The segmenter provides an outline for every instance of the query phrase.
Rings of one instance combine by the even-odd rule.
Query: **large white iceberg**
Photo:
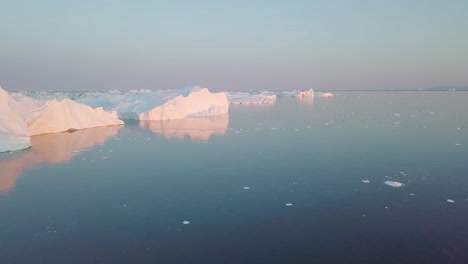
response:
[[[93,108],[73,101],[69,99],[63,99],[62,101],[50,100],[46,102],[46,107],[43,108],[38,115],[27,120],[28,130],[31,136],[41,134],[52,133],[89,128],[113,125],[121,125],[125,123],[117,117],[117,113],[110,113],[103,110],[103,108]]]
[[[28,133],[26,124],[24,121],[17,104],[9,95],[9,94],[0,87],[0,152],[13,151],[27,148],[31,146],[30,142],[30,138]]]
[[[96,127],[114,125],[120,125],[124,122],[118,118],[117,113],[113,112],[107,112],[100,108],[94,108],[71,100],[67,98],[60,101],[54,100],[43,101],[30,98],[21,94],[12,94],[12,98],[18,103],[20,112],[26,124],[30,136],[41,134],[54,133]]]
[[[273,104],[276,102],[277,96],[274,94],[266,92],[259,93],[243,92],[229,92],[228,95],[228,99],[231,104]]]
[[[190,117],[199,117],[214,116],[228,113],[229,104],[225,92],[217,93],[212,93],[206,88],[201,88],[197,86],[190,89],[149,91],[150,90],[121,92],[119,91],[105,92],[85,93],[73,99],[92,107],[102,107],[108,111],[114,111],[118,112],[120,118],[125,119],[148,120],[169,120],[180,119]]]

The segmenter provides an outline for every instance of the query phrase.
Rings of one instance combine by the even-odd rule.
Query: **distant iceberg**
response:
[[[274,94],[267,92],[263,92],[258,94],[249,92],[230,92],[228,94],[227,93],[228,99],[231,104],[273,104],[276,102],[277,96]]]
[[[27,148],[31,146],[30,141],[30,137],[28,133],[26,124],[23,119],[18,105],[9,95],[9,94],[0,87],[0,152],[13,151]]]
[[[314,91],[312,88],[306,91],[301,91],[298,95],[297,97],[302,97],[300,98],[309,97],[314,97]]]

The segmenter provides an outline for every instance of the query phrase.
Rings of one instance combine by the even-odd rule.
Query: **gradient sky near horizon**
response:
[[[391,1],[372,0],[364,1],[254,1],[121,1],[117,0],[73,1],[47,0],[39,1],[9,0],[0,2],[0,85],[7,90],[45,90],[172,89],[198,85],[215,90],[286,90],[314,88],[320,90],[343,89],[413,89],[443,86],[468,86],[468,1],[395,0]]]

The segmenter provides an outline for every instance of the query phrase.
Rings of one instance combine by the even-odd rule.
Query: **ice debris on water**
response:
[[[456,202],[455,201],[451,199],[447,199],[447,202],[452,203]]]
[[[294,205],[291,203],[286,203],[285,205],[289,207]]]
[[[367,180],[362,180],[363,183],[369,183],[371,181]]]
[[[385,181],[384,183],[389,186],[395,187],[399,188],[397,187],[402,187],[406,185],[400,182],[392,181]]]
[[[187,221],[183,221],[182,223],[185,225],[189,224],[191,222]]]
[[[249,190],[250,188],[251,187],[246,187],[248,186],[242,188],[245,190]]]

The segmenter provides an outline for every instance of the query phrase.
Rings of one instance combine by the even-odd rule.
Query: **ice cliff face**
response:
[[[22,115],[20,113],[18,105],[9,95],[9,94],[0,87],[0,152],[12,151],[26,148],[30,147],[30,138],[28,133],[26,124],[23,119]]]

